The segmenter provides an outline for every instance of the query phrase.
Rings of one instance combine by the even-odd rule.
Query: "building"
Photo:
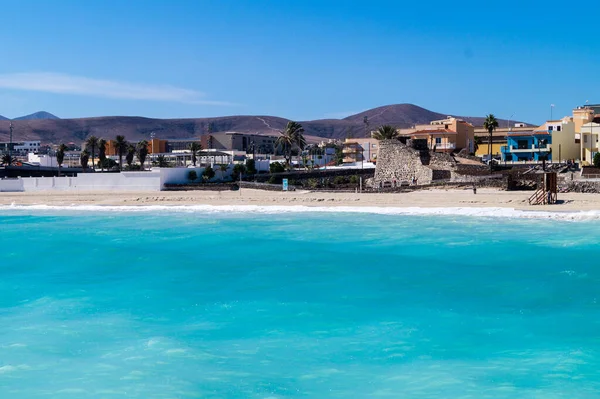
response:
[[[547,130],[532,130],[525,132],[509,132],[507,138],[507,145],[501,147],[502,161],[542,161],[543,159],[552,160],[552,149],[551,151],[552,137],[551,132]]]
[[[208,148],[220,150],[228,150],[254,152],[260,154],[274,154],[276,149],[275,146],[275,142],[278,136],[274,136],[255,134],[251,134],[235,132],[220,132],[201,136],[201,143],[204,148]]]
[[[379,141],[373,138],[347,138],[342,145],[343,163],[372,162],[376,162]]]
[[[457,140],[458,133],[452,130],[443,128],[438,128],[436,129],[420,130],[413,132],[408,136],[412,139],[421,139],[426,141],[428,148],[432,151],[437,152],[450,153],[458,149]]]
[[[536,130],[545,130],[551,133],[551,138],[552,158],[560,162],[569,159],[578,160],[580,156],[580,142],[579,135],[576,136],[574,118],[567,116],[560,120],[548,121]]]
[[[475,130],[472,124],[460,119],[449,116],[445,119],[432,121],[428,124],[415,125],[412,129],[399,129],[400,136],[423,139],[428,139],[430,149],[440,152],[448,152],[459,151],[465,147],[470,152],[474,152],[475,141],[474,134]]]
[[[20,155],[24,156],[31,152],[32,153],[36,153],[40,151],[41,145],[41,141],[13,141],[12,146],[12,151],[13,155]],[[0,142],[0,152],[4,153],[8,153],[10,146],[10,142]]]
[[[494,130],[492,134],[492,138],[491,151],[492,155],[500,155],[502,147],[507,145],[507,136],[509,132],[519,133],[520,132],[530,132],[533,127],[529,127],[522,123],[516,123],[511,127],[499,127]],[[489,133],[484,127],[478,127],[474,129],[475,143],[476,143],[474,152],[476,156],[480,156],[480,157],[489,153]]]
[[[581,137],[582,137],[580,145],[581,160],[584,165],[592,165],[595,154],[599,152],[600,121],[600,118],[596,118],[593,122],[589,122],[581,126],[580,131]]]

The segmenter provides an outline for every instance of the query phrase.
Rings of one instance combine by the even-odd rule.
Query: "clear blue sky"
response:
[[[298,120],[339,117],[378,106],[396,103],[412,103],[444,114],[479,116],[489,113],[539,124],[550,117],[550,104],[555,104],[554,117],[568,115],[574,106],[600,101],[593,88],[600,87],[600,54],[595,20],[587,4],[522,1],[424,1],[280,0],[142,1],[92,0],[2,1],[0,84],[0,114],[11,118],[44,109],[61,117],[76,117],[110,115],[136,115],[152,117],[198,117],[243,114],[275,115]]]

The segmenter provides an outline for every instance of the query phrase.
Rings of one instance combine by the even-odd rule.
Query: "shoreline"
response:
[[[64,191],[0,193],[0,210],[29,209],[43,210],[78,209],[99,210],[159,210],[215,212],[245,212],[268,213],[299,212],[338,212],[410,215],[450,215],[534,218],[556,218],[568,220],[600,219],[600,195],[594,194],[569,193],[559,194],[559,203],[554,205],[530,206],[527,201],[532,191],[509,192],[490,188],[482,188],[475,194],[469,189],[434,189],[404,193],[346,193],[307,191],[279,192],[245,189],[240,191],[136,192],[87,191],[83,192]]]

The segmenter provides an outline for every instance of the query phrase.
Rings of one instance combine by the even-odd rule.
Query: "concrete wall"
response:
[[[139,191],[158,191],[164,188],[164,184],[185,184],[190,182],[188,177],[191,170],[195,170],[198,177],[195,182],[201,181],[201,176],[205,168],[165,168],[142,172],[100,173],[81,173],[75,177],[55,177],[4,179],[0,179],[0,192],[39,191],[49,191],[60,190],[64,191],[73,190],[89,191],[98,190]],[[233,165],[229,165],[228,170],[222,172],[216,167],[214,182],[231,176]]]
[[[0,179],[0,192],[20,192],[24,191],[23,184],[23,179],[19,178],[17,179]]]

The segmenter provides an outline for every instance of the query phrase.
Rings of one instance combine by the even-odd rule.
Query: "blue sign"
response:
[[[289,179],[285,178],[283,180],[283,191],[288,191],[288,180]]]

